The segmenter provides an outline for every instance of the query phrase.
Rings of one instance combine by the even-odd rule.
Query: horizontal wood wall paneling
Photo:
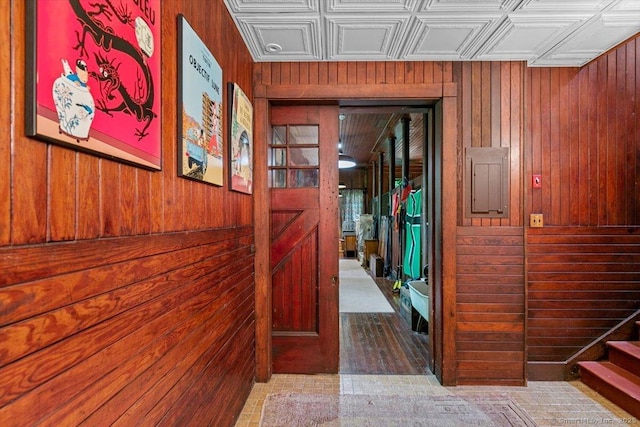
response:
[[[194,264],[190,264],[182,270],[174,271],[147,278],[144,283],[134,282],[123,287],[83,300],[77,300],[72,308],[66,306],[20,322],[12,324],[3,328],[0,341],[6,344],[8,349],[0,354],[0,364],[7,364],[14,360],[90,327],[139,305],[151,300],[161,294],[170,293],[172,289],[180,288],[185,278],[199,279],[202,274],[214,267],[219,262],[228,263],[236,257],[249,258],[250,250],[239,251],[231,252],[218,257],[212,257]],[[52,328],[52,323],[58,327]]]
[[[218,325],[224,324],[224,317],[231,315],[240,315],[233,306],[240,306],[247,309],[251,301],[240,299],[248,294],[248,289],[236,290],[232,292],[226,292],[221,295],[221,300],[230,305],[212,314],[212,305],[205,306],[190,322],[195,329],[178,344],[173,346],[161,357],[117,392],[97,411],[91,414],[84,422],[90,424],[103,422],[115,425],[134,425],[143,423],[145,414],[151,410],[157,396],[165,396],[189,370],[195,370],[193,367],[198,359],[203,357],[203,353],[209,349],[216,348],[213,344],[225,330]],[[251,327],[242,322],[238,322],[238,326],[244,326]],[[161,374],[168,371],[166,375]]]
[[[152,294],[147,302],[118,316],[112,317],[80,334],[59,337],[62,341],[30,356],[21,358],[19,362],[0,369],[0,375],[3,379],[3,405],[21,394],[22,397],[0,409],[0,420],[19,414],[22,421],[31,410],[34,398],[40,400],[38,417],[46,414],[45,401],[54,408],[59,404],[55,396],[60,396],[62,390],[66,390],[64,396],[69,403],[72,394],[98,380],[116,367],[121,368],[129,358],[136,354],[138,350],[158,339],[158,331],[171,325],[172,333],[163,335],[168,343],[179,340],[180,336],[191,332],[199,323],[198,318],[193,316],[202,309],[216,310],[220,305],[210,303],[225,292],[229,292],[242,277],[251,277],[251,268],[241,261],[247,258],[235,256],[236,262],[227,264],[217,270],[211,271],[211,266],[197,265],[186,271],[177,273],[175,279],[168,277],[165,282],[170,291]],[[23,374],[34,370],[39,373],[37,380],[51,379],[44,386],[40,386],[30,393],[25,393],[39,384],[25,381]],[[190,286],[180,286],[186,279],[203,270],[210,272],[194,280]],[[68,354],[68,358],[52,363],[61,352]],[[165,353],[167,347],[162,347],[162,351],[151,352],[158,357]],[[226,329],[225,322],[217,321],[221,328]],[[226,280],[215,280],[220,275],[226,276]],[[234,317],[226,313],[227,323]],[[133,366],[142,366],[139,359]],[[182,323],[186,317],[192,323]],[[179,324],[179,334],[174,326]],[[124,375],[122,380],[127,381],[128,376]],[[243,307],[249,310],[253,307]]]
[[[139,337],[135,340],[143,341],[153,339],[158,329],[167,324],[172,325],[180,320],[180,316],[189,315],[189,310],[197,309],[197,305],[186,305],[177,311],[173,318],[162,317],[173,307],[179,306],[182,301],[207,289],[220,292],[220,288],[210,286],[213,272],[201,278],[190,287],[175,288],[169,292],[155,295],[154,298],[132,310],[127,311],[118,317],[111,318],[90,328],[83,334],[78,334],[67,337],[59,336],[59,340],[53,345],[0,369],[0,376],[3,380],[3,399],[1,403],[5,403],[15,397],[30,390],[38,385],[38,382],[27,381],[23,378],[32,378],[30,372],[39,372],[38,380],[50,379],[105,348],[114,348],[127,349],[126,344],[121,340],[133,333]],[[238,265],[230,264],[231,266],[220,269],[215,274],[231,274]],[[207,304],[214,296],[203,294],[208,299],[202,300],[201,304]],[[89,371],[83,374],[90,377],[93,372],[91,365],[85,365]],[[56,359],[55,355],[60,353],[67,354],[68,358]],[[191,304],[198,303],[195,299]]]
[[[563,362],[640,307],[640,229],[633,227],[545,227],[541,229],[527,229],[528,328],[529,333],[527,341],[530,361],[546,361]]]
[[[201,247],[193,247],[173,252],[165,253],[142,260],[129,260],[81,271],[56,276],[0,289],[0,298],[2,302],[3,316],[0,320],[0,326],[9,321],[16,322],[99,294],[113,291],[127,284],[162,275],[179,268],[186,262],[192,264],[200,262],[211,257],[210,253],[203,251]],[[238,241],[226,241],[212,243],[209,247],[215,253],[221,253],[215,258],[223,262],[227,261],[232,251],[238,249]],[[106,284],[102,281],[108,277],[113,279]]]
[[[85,421],[89,425],[96,423],[109,423],[126,408],[109,405],[110,411],[103,411],[103,405],[109,403],[113,396],[118,397],[121,390],[131,381],[135,384],[138,377],[150,370],[158,369],[154,365],[160,362],[175,348],[184,346],[201,356],[189,366],[193,376],[200,372],[206,375],[203,369],[216,355],[223,343],[238,331],[226,327],[223,316],[235,316],[237,309],[224,310],[224,314],[207,319],[199,313],[185,322],[176,319],[176,328],[150,342],[137,342],[129,339],[129,345],[139,348],[135,354],[119,363],[105,375],[88,386],[83,392],[66,401],[64,406],[45,420],[52,425],[75,425]],[[173,386],[183,390],[188,390],[192,387],[199,387],[201,383],[193,379],[181,387],[179,381]],[[164,362],[173,364],[163,368],[172,370],[177,365],[185,365],[184,360],[175,359]],[[236,305],[224,293],[220,295],[232,308]],[[87,419],[83,419],[93,408],[100,408]],[[197,400],[192,403],[198,405],[203,402]],[[199,341],[193,340],[193,335],[199,337]],[[241,308],[242,299],[237,306]],[[223,362],[216,366],[225,366]],[[107,419],[98,417],[105,415]]]
[[[458,227],[457,238],[457,299],[456,310],[457,376],[458,384],[523,384],[525,380],[525,350],[524,346],[525,326],[525,304],[523,230],[518,227]],[[496,363],[500,359],[504,364]]]
[[[173,233],[149,236],[141,236],[60,243],[43,246],[8,247],[0,248],[0,270],[4,273],[0,278],[0,287],[8,285],[110,264],[138,257],[151,256],[231,238],[238,238],[244,234],[252,232],[250,226],[241,228],[222,228],[209,231],[200,231],[188,233]],[[104,256],[105,252],[109,254],[108,258]],[[82,257],[77,256],[82,253]]]

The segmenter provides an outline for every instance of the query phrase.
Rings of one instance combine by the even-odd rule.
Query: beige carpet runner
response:
[[[264,403],[260,427],[267,427],[395,427],[423,426],[436,427],[458,427],[481,426],[493,427],[512,426],[536,426],[535,422],[529,417],[525,411],[507,397],[499,396],[475,397],[447,396],[334,395],[291,393],[269,394]]]
[[[377,285],[356,259],[340,259],[339,272],[340,283],[339,296],[339,311],[342,313],[394,313],[393,309]]]

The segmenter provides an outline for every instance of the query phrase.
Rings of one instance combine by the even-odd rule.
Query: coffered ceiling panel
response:
[[[253,57],[256,62],[307,61],[357,61],[506,60],[522,60],[533,66],[581,66],[640,31],[640,0],[224,0]]]
[[[476,12],[480,11],[485,12],[508,11],[512,10],[518,4],[523,0],[438,0],[424,0],[423,5],[419,10],[421,12],[455,11],[465,14],[472,12]]]
[[[326,5],[325,11],[329,13],[345,13],[356,12],[379,13],[408,12],[412,12],[421,0],[341,0],[324,0],[322,3]]]
[[[617,12],[606,13],[591,19],[570,36],[565,39],[563,43],[558,45],[540,57],[531,61],[530,65],[541,66],[558,66],[571,65],[580,66],[588,62],[593,58],[608,50],[610,46],[618,44],[619,40],[624,40],[634,35],[637,31],[636,26],[640,19],[640,11],[635,12],[629,11],[625,13]]]
[[[357,15],[344,15],[338,18],[327,18],[328,29],[327,34],[328,60],[390,60],[395,58],[398,44],[407,25],[408,18],[404,17],[382,16],[369,17],[364,23]]]
[[[251,15],[238,21],[244,40],[255,59],[263,59],[276,56],[281,61],[315,61],[323,59],[322,50],[320,22],[318,17],[310,16],[283,16],[279,15],[266,17],[259,15],[255,16]]]
[[[476,15],[468,18],[447,14],[439,13],[416,19],[406,39],[406,44],[400,56],[408,60],[421,60],[426,57],[436,60],[453,60],[468,59],[472,57],[479,41],[484,41],[491,33],[491,29],[501,20],[501,15],[496,14],[480,16]]]
[[[500,26],[476,53],[475,58],[485,60],[534,60],[542,54],[559,43],[580,26],[590,15],[575,15],[514,13],[508,16]]]

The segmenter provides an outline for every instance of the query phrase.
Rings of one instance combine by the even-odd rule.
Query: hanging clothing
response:
[[[411,192],[408,196],[406,201],[405,216],[404,256],[403,265],[403,273],[411,279],[419,279],[421,274],[422,254],[421,234],[422,212],[422,197],[421,190]]]

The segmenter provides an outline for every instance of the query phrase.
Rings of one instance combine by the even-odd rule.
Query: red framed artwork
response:
[[[160,53],[161,15],[160,0],[55,0],[32,0],[27,2],[26,115],[26,131],[28,136],[154,170],[161,170],[161,62]]]

